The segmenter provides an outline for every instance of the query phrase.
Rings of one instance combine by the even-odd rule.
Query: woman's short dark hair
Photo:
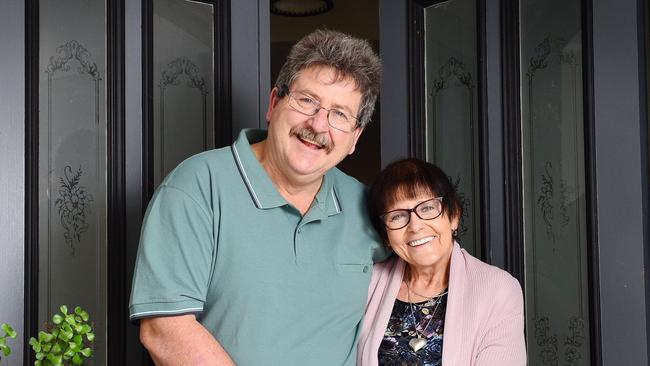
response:
[[[399,200],[415,198],[422,194],[432,194],[436,197],[443,197],[443,214],[447,214],[450,220],[462,218],[462,207],[461,202],[455,189],[445,172],[435,165],[419,159],[410,158],[393,162],[381,171],[371,186],[369,194],[368,208],[371,220],[376,230],[386,242],[388,233],[380,216]]]

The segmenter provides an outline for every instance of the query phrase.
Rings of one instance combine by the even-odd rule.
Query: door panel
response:
[[[153,5],[153,82],[155,86],[153,90],[154,186],[158,185],[167,174],[182,161],[192,155],[215,147],[215,127],[214,112],[214,5],[192,1],[180,0],[154,0]]]
[[[528,344],[531,365],[543,365],[560,362],[572,365],[590,365],[589,324],[589,295],[585,182],[585,172],[582,91],[582,48],[580,2],[552,1],[521,1],[521,58],[522,122],[525,272]]]
[[[80,0],[44,1],[39,2],[40,21],[39,94],[40,123],[39,162],[39,328],[49,321],[60,305],[65,304],[71,309],[79,305],[90,313],[96,335],[95,355],[91,364],[103,365],[106,361],[106,287],[107,156],[106,143],[107,130],[106,107],[106,5],[103,1],[89,2]]]
[[[424,28],[425,118],[424,131],[413,131],[425,137],[426,159],[442,168],[448,175],[457,190],[463,206],[463,215],[458,231],[458,241],[467,251],[480,258],[480,204],[478,107],[477,77],[476,4],[474,0],[451,0],[422,7]]]

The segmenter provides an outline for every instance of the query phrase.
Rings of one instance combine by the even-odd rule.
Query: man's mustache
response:
[[[316,144],[324,149],[328,155],[333,149],[334,145],[324,134],[320,134],[315,131],[311,126],[296,126],[290,129],[290,136],[294,136],[304,140],[310,141]]]

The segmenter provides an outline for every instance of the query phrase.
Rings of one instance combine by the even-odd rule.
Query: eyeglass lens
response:
[[[301,93],[290,93],[289,105],[297,111],[306,115],[312,116],[318,113],[322,108],[328,112],[328,122],[330,126],[345,132],[350,132],[354,130],[355,124],[354,118],[349,117],[343,112],[337,109],[327,109],[321,106],[319,102],[313,98]]]
[[[414,212],[420,219],[427,220],[431,220],[437,218],[442,212],[442,208],[441,197],[437,197],[420,203],[411,209],[403,209],[393,210],[381,216],[386,226],[390,229],[400,229],[409,224],[411,217],[411,212]]]

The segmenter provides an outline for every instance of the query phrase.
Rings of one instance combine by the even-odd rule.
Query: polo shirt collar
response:
[[[309,222],[317,220],[322,220],[329,216],[332,216],[341,213],[342,209],[334,184],[335,178],[330,170],[323,178],[322,185],[313,202],[309,210],[305,215],[302,222]]]
[[[283,206],[288,204],[286,200],[281,195],[262,166],[257,159],[250,145],[264,140],[267,136],[267,132],[263,130],[251,129],[245,129],[240,132],[238,137],[231,148],[235,163],[253,201],[257,208],[261,209],[265,209]],[[336,215],[342,211],[342,207],[334,186],[332,172],[330,171],[325,175],[320,189],[315,198],[314,202],[307,215],[319,217]]]

